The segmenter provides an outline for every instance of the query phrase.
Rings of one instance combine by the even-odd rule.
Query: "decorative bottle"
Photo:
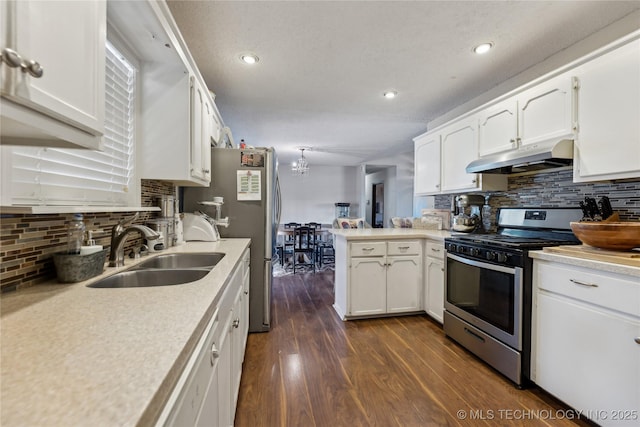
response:
[[[68,239],[68,243],[67,254],[80,254],[81,249],[83,242],[84,237],[85,227],[82,214],[74,214],[73,219],[69,222],[67,232]]]
[[[485,199],[485,203],[482,208],[481,214],[482,220],[482,224],[484,232],[490,232],[492,227],[491,214],[491,208],[489,204],[489,200],[490,196],[486,194]]]

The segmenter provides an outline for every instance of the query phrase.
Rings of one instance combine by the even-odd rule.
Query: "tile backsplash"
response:
[[[492,208],[493,221],[495,225],[495,213],[498,207],[566,207],[579,209],[579,202],[584,200],[585,196],[599,198],[604,195],[609,197],[614,211],[619,212],[622,221],[640,221],[640,179],[619,181],[604,181],[588,183],[573,183],[573,170],[565,169],[529,175],[510,176],[508,182],[508,190],[503,192],[483,193],[490,194],[490,204]],[[435,199],[435,208],[442,209],[451,209],[453,195],[437,195]]]
[[[0,219],[0,273],[1,293],[37,284],[56,277],[52,259],[52,254],[66,249],[67,242],[66,227],[74,214],[46,214],[38,215],[16,214],[1,214]],[[92,231],[97,244],[107,247],[110,243],[111,229],[119,220],[132,216],[134,212],[121,212],[117,213],[84,213],[86,229]],[[150,180],[141,180],[141,206],[157,206],[155,197],[165,195],[174,195],[175,189],[174,184]],[[159,212],[141,212],[135,223],[142,224],[149,220],[158,216]],[[141,244],[142,237],[132,238],[127,239],[127,249]]]

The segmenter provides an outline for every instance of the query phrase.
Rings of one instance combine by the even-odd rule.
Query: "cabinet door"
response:
[[[211,149],[212,135],[214,123],[214,117],[212,104],[210,98],[206,96],[206,92],[203,91],[204,100],[203,105],[203,129],[202,134],[203,136],[201,144],[201,167],[203,179],[210,182],[211,178]]]
[[[98,1],[68,2],[53,2],[20,0],[0,3],[8,28],[2,30],[0,49],[8,48],[17,52],[24,62],[35,61],[43,68],[43,75],[37,78],[17,68],[11,68],[5,63],[0,63],[0,95],[16,103],[68,124],[89,134],[99,136],[104,133],[104,112],[106,16],[106,2]],[[7,113],[24,126],[42,126],[42,119],[35,119],[3,104],[3,116]],[[65,138],[67,133],[57,126],[50,129],[56,137]]]
[[[242,370],[243,347],[245,340],[241,333],[244,329],[244,325],[241,326],[243,317],[242,310],[242,300],[243,290],[241,285],[237,289],[232,310],[232,325],[231,332],[232,348],[231,361],[232,379],[231,377],[232,410],[235,415],[235,410],[241,378]]]
[[[596,180],[632,178],[640,176],[640,99],[640,40],[636,40],[579,67],[576,71],[580,86],[578,100],[578,130],[574,177],[574,181],[592,181]]]
[[[430,134],[415,139],[414,164],[414,193],[418,195],[425,194],[440,193],[440,175],[441,169],[440,165],[441,159],[441,154],[440,133]]]
[[[349,281],[349,305],[348,314],[354,316],[363,315],[382,314],[386,312],[386,257],[364,257],[362,258],[351,258],[350,274]]]
[[[225,427],[233,426],[235,411],[234,400],[232,392],[233,377],[232,370],[232,354],[231,329],[233,327],[229,321],[223,331],[223,338],[221,338],[221,343],[219,347],[218,370],[217,369],[218,383],[218,426]]]
[[[640,346],[635,340],[639,336],[640,322],[621,315],[542,291],[537,294],[536,355],[533,361],[536,370],[535,381],[539,386],[578,410],[586,411],[586,415],[602,413],[607,415],[607,419],[593,419],[603,425],[637,425],[637,417],[626,422],[614,422],[613,415],[623,410],[638,412],[640,399]]]
[[[427,257],[427,263],[426,272],[427,276],[426,297],[426,312],[440,323],[443,323],[444,299],[444,289],[445,285],[444,268],[444,262],[440,259],[429,257]]]
[[[572,78],[568,75],[562,75],[540,84],[518,95],[518,135],[520,144],[524,147],[552,140],[556,140],[564,138],[574,139],[574,118],[573,109],[575,92]]]
[[[203,119],[205,96],[201,87],[194,77],[191,77],[191,125],[190,148],[191,159],[190,162],[190,172],[192,177],[204,180],[205,176],[202,166],[203,151],[202,146],[204,137],[203,132],[204,128],[203,123]]]
[[[388,263],[386,285],[387,313],[409,312],[421,310],[420,298],[421,300],[422,274],[421,254],[415,256],[391,256],[386,258]]]
[[[214,358],[212,358],[213,370],[210,380],[209,387],[196,422],[195,425],[204,427],[211,426],[217,426],[219,417],[219,355],[217,347],[213,347],[211,351],[215,351],[218,356]]]
[[[471,118],[463,120],[445,128],[441,133],[442,137],[442,191],[452,191],[477,188],[478,180],[477,174],[470,174],[466,172],[466,166],[477,158],[478,152],[478,122],[475,116]]]
[[[517,102],[515,98],[510,98],[491,107],[479,114],[479,155],[483,156],[517,148],[518,124],[518,113]]]

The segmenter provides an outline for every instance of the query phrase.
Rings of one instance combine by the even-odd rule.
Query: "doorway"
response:
[[[384,183],[380,183],[372,185],[372,203],[371,208],[372,228],[383,228],[384,224]]]

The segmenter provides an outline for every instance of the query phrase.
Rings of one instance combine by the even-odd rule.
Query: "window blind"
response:
[[[105,97],[106,103],[105,120],[104,151],[76,149],[38,148],[28,147],[12,147],[4,152],[3,157],[10,156],[10,163],[4,165],[10,169],[11,197],[9,203],[14,205],[127,206],[132,204],[128,189],[134,178],[135,93],[136,83],[136,71],[132,64],[109,43],[107,43],[106,54],[106,74]]]

